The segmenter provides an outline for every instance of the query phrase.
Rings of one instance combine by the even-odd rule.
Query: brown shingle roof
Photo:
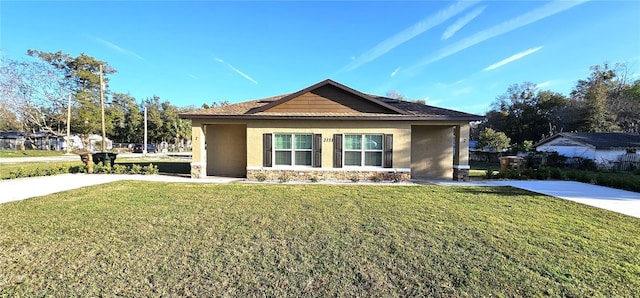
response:
[[[534,146],[540,146],[552,140],[562,137],[566,138],[600,149],[625,148],[640,148],[640,134],[626,133],[608,133],[604,132],[598,133],[574,133],[560,132],[538,142]]]
[[[224,106],[197,110],[180,114],[181,117],[189,119],[198,118],[272,119],[334,119],[357,120],[447,120],[476,121],[483,120],[482,116],[426,105],[374,95],[364,94],[330,80],[326,80],[297,92],[232,104]],[[388,108],[398,113],[396,114],[367,113],[361,112],[335,113],[283,113],[267,112],[269,108],[316,87],[329,85],[349,91],[367,100]]]

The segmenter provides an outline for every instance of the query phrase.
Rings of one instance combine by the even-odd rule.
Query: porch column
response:
[[[191,174],[191,178],[205,178],[207,173],[206,168],[207,163],[206,158],[206,153],[205,144],[206,140],[205,136],[204,125],[195,121],[194,118],[192,126],[192,151]]]
[[[455,149],[453,164],[453,180],[458,181],[467,181],[469,178],[469,131],[470,127],[468,123],[466,123],[455,126]]]

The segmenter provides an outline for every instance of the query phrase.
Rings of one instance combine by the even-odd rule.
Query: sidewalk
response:
[[[196,179],[174,176],[152,175],[119,175],[111,174],[107,175],[97,174],[63,174],[61,175],[49,176],[4,180],[0,180],[0,204],[8,202],[21,200],[66,191],[83,187],[96,185],[125,180],[144,181],[171,182],[198,183],[226,183],[243,180],[238,178],[216,177],[209,177],[205,179]]]

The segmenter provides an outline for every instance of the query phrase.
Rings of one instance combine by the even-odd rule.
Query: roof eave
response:
[[[392,121],[470,121],[480,121],[484,119],[484,117],[472,116],[416,116],[401,115],[381,116],[312,116],[290,115],[211,115],[179,114],[180,117],[184,119],[227,119],[250,120],[330,120],[349,120]]]

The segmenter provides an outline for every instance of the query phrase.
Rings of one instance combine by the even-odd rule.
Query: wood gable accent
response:
[[[382,101],[340,84],[331,80],[326,80],[299,91],[291,94],[254,110],[249,113],[253,114],[262,112],[271,113],[351,113],[355,112],[366,113],[397,114],[406,114],[406,112]]]
[[[330,112],[335,113],[347,113],[358,112],[355,109],[333,100],[311,92],[306,93],[301,95],[288,101],[275,106],[265,111],[265,112],[284,113],[303,113],[307,112],[316,113]]]

